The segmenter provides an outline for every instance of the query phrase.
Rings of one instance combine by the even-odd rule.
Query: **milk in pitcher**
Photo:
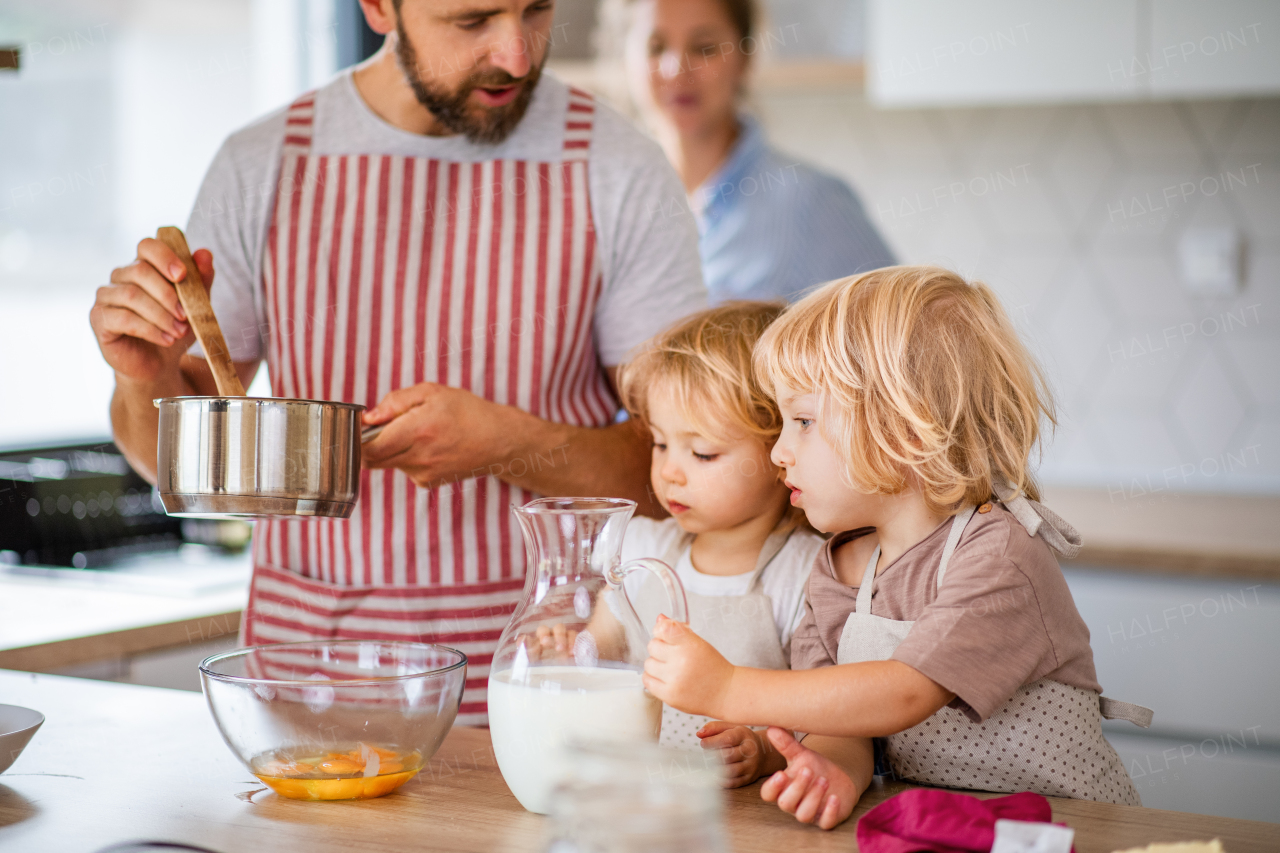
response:
[[[568,737],[598,738],[613,741],[657,741],[662,714],[662,703],[643,689],[641,673],[630,669],[597,667],[547,666],[530,668],[516,681],[509,669],[491,675],[488,682],[488,712],[493,748],[502,776],[520,803],[530,811],[547,814],[551,791],[563,772],[561,748]]]

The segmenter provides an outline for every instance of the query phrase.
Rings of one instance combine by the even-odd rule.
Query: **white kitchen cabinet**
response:
[[[1123,721],[1104,722],[1103,726],[1131,776],[1145,806],[1275,822],[1280,806],[1280,670],[1273,659],[1280,646],[1280,584],[1252,579],[1215,579],[1070,568],[1064,571],[1077,608],[1088,627],[1098,678],[1106,695],[1148,706],[1156,713],[1151,727],[1144,730]]]
[[[1280,93],[1280,3],[1275,0],[1219,0],[1196,2],[1189,0],[1151,0],[1151,34],[1148,67],[1150,94],[1154,97],[1194,97]]]
[[[1210,579],[1070,568],[1065,574],[1078,610],[1088,627],[1098,677],[1106,695],[1152,708],[1155,713],[1149,736],[1219,738],[1225,751],[1234,743],[1280,751],[1280,671],[1270,659],[1280,645],[1280,585],[1253,579]],[[1107,729],[1135,735],[1144,733],[1129,723],[1104,723]]]
[[[867,88],[872,100],[883,106],[922,106],[1116,101],[1280,93],[1280,53],[1271,42],[1280,35],[1280,3],[1275,0],[1088,0],[1027,2],[1023,0],[868,0]]]

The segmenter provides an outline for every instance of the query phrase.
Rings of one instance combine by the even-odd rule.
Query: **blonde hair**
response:
[[[822,408],[817,415],[820,432],[844,459],[846,483],[866,494],[896,494],[906,487],[908,470],[917,478],[927,505],[935,512],[953,513],[963,506],[988,501],[996,476],[1033,499],[1040,497],[1029,468],[1029,457],[1040,441],[1040,416],[1056,425],[1053,404],[1042,372],[1021,341],[993,291],[981,282],[968,282],[953,272],[932,266],[896,266],[830,282],[787,310],[768,330],[757,346],[754,364],[763,386],[775,395],[778,383],[798,392],[819,394]]]
[[[647,423],[649,418],[648,393],[654,389],[666,390],[695,430],[706,437],[724,439],[736,432],[758,437],[770,448],[781,432],[781,417],[775,402],[758,380],[752,367],[753,349],[767,327],[783,312],[783,303],[736,301],[691,315],[650,340],[619,372],[619,389],[623,404],[631,415]]]

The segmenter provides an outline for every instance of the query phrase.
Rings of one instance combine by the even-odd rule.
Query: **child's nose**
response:
[[[780,467],[789,467],[794,461],[792,454],[784,447],[783,442],[779,439],[770,451],[770,458],[773,463]]]
[[[668,460],[662,467],[660,471],[662,478],[666,481],[677,484],[683,484],[685,478],[682,469],[672,461]]]

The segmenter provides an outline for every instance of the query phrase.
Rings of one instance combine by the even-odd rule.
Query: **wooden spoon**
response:
[[[175,284],[180,302],[195,333],[213,375],[219,395],[225,397],[245,397],[246,393],[236,371],[210,302],[207,289],[193,259],[183,233],[178,227],[167,226],[157,229],[157,239],[173,250],[186,268],[186,275],[183,281]],[[366,443],[376,437],[387,424],[365,428],[361,434],[361,442]]]
[[[186,275],[183,281],[175,284],[179,300],[194,331],[213,376],[220,396],[245,396],[245,391],[236,371],[210,302],[207,289],[193,259],[183,233],[178,227],[167,226],[157,229],[157,239],[173,250],[186,268]]]

